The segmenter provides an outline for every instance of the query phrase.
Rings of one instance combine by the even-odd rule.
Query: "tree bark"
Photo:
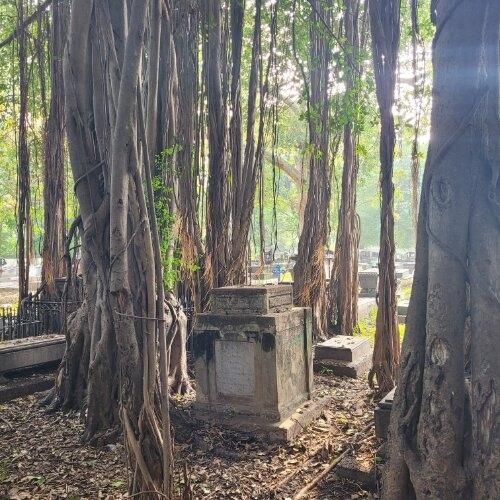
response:
[[[373,366],[369,376],[370,386],[375,386],[375,378],[379,393],[388,393],[394,386],[394,382],[398,367],[400,345],[397,316],[395,267],[394,212],[394,195],[393,172],[395,135],[393,111],[396,70],[400,33],[400,0],[371,0],[369,4],[370,21],[372,38],[372,52],[378,102],[380,111],[381,128],[380,137],[380,157],[381,171],[380,175],[381,197],[381,223],[379,267],[378,304],[373,362]]]
[[[63,56],[66,39],[69,9],[61,0],[53,0],[52,5],[52,17],[50,46],[51,60],[51,96],[49,114],[45,131],[44,184],[44,237],[42,253],[42,281],[45,285],[45,292],[47,297],[56,300],[55,278],[65,276],[65,267],[63,258],[64,252],[65,222],[65,188],[64,179],[65,175],[64,146],[64,93],[63,70]]]
[[[221,5],[218,0],[205,0],[203,14],[206,33],[206,57],[205,63],[208,127],[209,159],[206,227],[206,240],[205,277],[207,284],[207,289],[225,285],[227,280],[227,269],[229,245],[228,238],[228,229],[230,220],[228,202],[228,170],[227,147],[227,105],[225,101],[223,92],[224,68],[225,47],[222,22]]]
[[[358,251],[360,235],[360,224],[356,209],[357,180],[359,167],[359,160],[357,150],[359,138],[358,128],[359,124],[358,108],[360,98],[359,94],[360,88],[359,75],[361,71],[361,66],[359,62],[360,42],[359,26],[360,8],[360,0],[345,0],[344,7],[344,24],[345,36],[354,69],[347,63],[345,64],[346,80],[345,102],[347,117],[347,122],[344,126],[342,183],[338,225],[333,266],[330,278],[329,297],[329,312],[330,330],[334,333],[342,335],[352,335],[358,320]]]
[[[172,489],[171,479],[172,459],[168,402],[169,347],[172,339],[166,337],[162,274],[151,187],[149,149],[145,133],[141,134],[141,109],[138,97],[142,88],[140,69],[144,46],[143,40],[149,1],[133,0],[129,9],[117,0],[102,2],[73,0],[67,57],[64,67],[68,140],[76,194],[79,202],[83,226],[82,263],[84,282],[84,303],[68,322],[67,349],[58,374],[51,402],[53,408],[81,408],[85,405],[85,440],[101,442],[116,438],[118,430],[123,429],[131,472],[130,494],[149,491],[152,498],[170,497]],[[154,68],[147,83],[154,87]],[[144,194],[144,179],[149,197]]]
[[[29,89],[27,39],[24,19],[25,13],[23,0],[18,0],[17,7],[19,75],[19,98],[20,102],[19,113],[18,158],[18,172],[17,189],[18,193],[17,206],[17,235],[19,279],[19,305],[28,294],[29,288],[29,273],[32,245],[31,198],[30,175],[30,158],[28,142],[28,95]]]
[[[496,498],[500,495],[498,417],[500,413],[497,393],[500,375],[498,339],[500,279],[500,252],[499,119],[499,41],[500,11],[497,1],[482,0],[478,2],[448,2],[432,3],[436,32],[433,44],[433,61],[434,73],[431,136],[420,203],[415,278],[408,312],[406,333],[402,351],[401,371],[391,416],[389,449],[390,455],[384,483],[384,499],[423,498]],[[471,335],[471,366],[470,381],[465,378],[464,336],[469,316]]]
[[[310,53],[310,101],[308,105],[310,163],[309,182],[304,224],[299,240],[297,260],[294,269],[294,298],[298,305],[311,307],[313,314],[313,330],[315,338],[325,338],[327,328],[326,279],[324,265],[325,248],[329,231],[328,217],[330,198],[330,164],[328,160],[329,128],[328,120],[329,116],[328,90],[330,51],[327,34],[319,28],[321,19],[329,19],[329,11],[317,0],[311,2]]]

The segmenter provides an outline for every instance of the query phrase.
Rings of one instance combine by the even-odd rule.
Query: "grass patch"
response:
[[[354,331],[354,336],[361,336],[367,338],[374,345],[375,338],[376,324],[377,308],[373,308],[367,316],[359,322]],[[401,343],[404,337],[405,329],[405,324],[399,324],[399,332]]]

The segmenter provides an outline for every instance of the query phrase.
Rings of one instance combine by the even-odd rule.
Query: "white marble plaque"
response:
[[[253,342],[239,341],[215,340],[215,356],[217,392],[222,395],[231,396],[253,396],[255,387],[254,358],[255,345]]]

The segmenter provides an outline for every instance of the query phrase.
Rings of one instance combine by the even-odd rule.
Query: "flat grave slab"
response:
[[[29,337],[0,343],[0,373],[29,368],[35,366],[56,362],[61,360],[64,354],[66,346],[65,335],[46,335],[37,337]]]
[[[315,346],[315,360],[330,360],[347,361],[351,362],[357,360],[371,352],[371,346],[367,338],[341,335],[337,335]]]
[[[365,338],[360,337],[342,336],[338,335],[330,339],[315,346],[315,353],[314,368],[316,371],[327,370],[331,371],[334,375],[345,376],[352,378],[358,378],[362,376],[371,368],[372,354],[372,347],[369,341]]]

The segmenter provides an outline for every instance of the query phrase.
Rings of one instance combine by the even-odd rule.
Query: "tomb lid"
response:
[[[271,285],[257,286],[253,285],[231,286],[216,288],[211,291],[211,312],[219,314],[266,314],[280,312],[288,310],[293,306],[293,286],[284,284],[282,285]]]

